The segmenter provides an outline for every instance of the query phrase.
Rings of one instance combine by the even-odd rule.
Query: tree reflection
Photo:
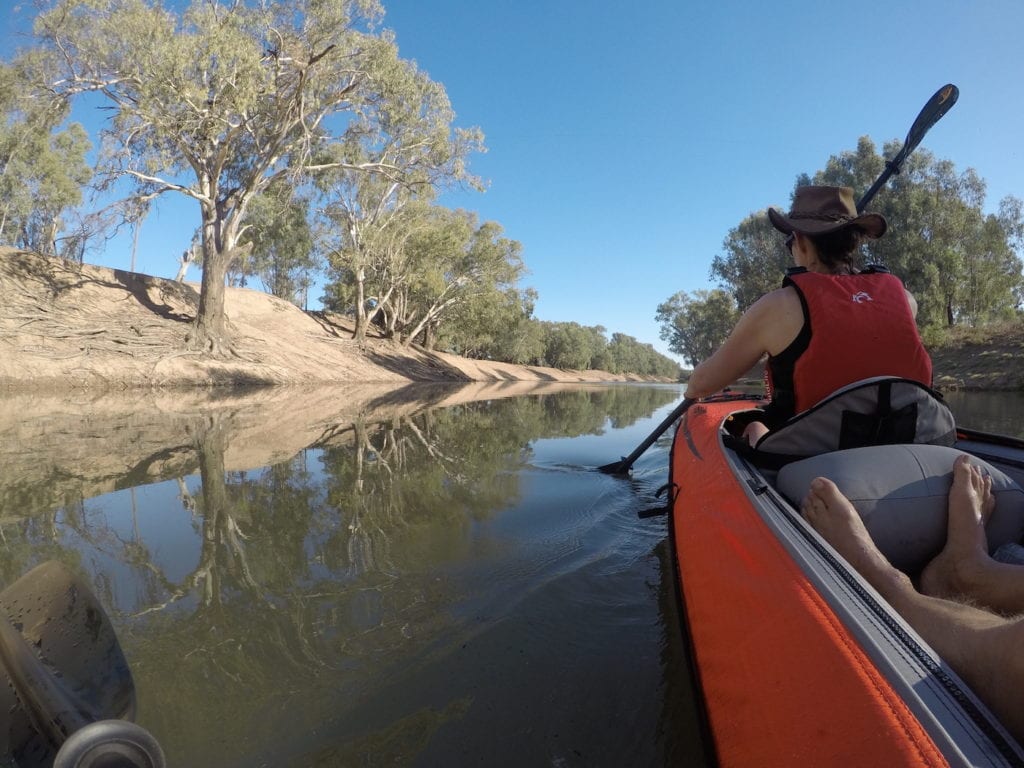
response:
[[[516,504],[521,471],[531,460],[531,444],[539,438],[584,436],[632,423],[678,397],[675,388],[607,388],[479,402],[400,415],[381,421],[362,419],[323,427],[320,439],[286,461],[259,470],[227,472],[225,460],[232,438],[226,421],[212,417],[191,428],[192,449],[174,444],[175,466],[197,466],[201,486],[193,491],[180,474],[169,481],[157,509],[146,509],[140,524],[134,494],[127,524],[99,502],[77,502],[0,527],[5,553],[0,571],[10,582],[37,560],[56,557],[78,571],[89,570],[105,605],[110,607],[137,680],[141,716],[177,764],[240,765],[272,748],[299,755],[328,711],[334,719],[363,700],[383,680],[458,628],[458,605],[467,598],[465,582],[452,577],[473,555],[472,526]],[[191,540],[167,542],[157,521],[191,532]]]

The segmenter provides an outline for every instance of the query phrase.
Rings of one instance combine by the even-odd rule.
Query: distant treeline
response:
[[[677,362],[655,350],[652,346],[623,333],[612,333],[609,341],[603,326],[583,326],[577,323],[540,321],[525,314],[485,330],[478,324],[451,323],[440,340],[445,349],[470,358],[498,360],[525,365],[533,365],[578,370],[600,370],[618,374],[628,373],[679,380],[682,370]]]

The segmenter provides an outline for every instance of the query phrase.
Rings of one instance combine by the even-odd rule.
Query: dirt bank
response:
[[[978,329],[958,328],[948,331],[942,339],[929,345],[934,367],[936,384],[940,389],[953,390],[959,389],[978,390],[1024,390],[1024,320]]]
[[[585,382],[640,380],[596,371],[571,371],[479,361],[403,347],[382,338],[369,338],[361,346],[351,339],[347,319],[326,313],[309,314],[284,301],[255,290],[227,288],[226,307],[237,356],[219,361],[187,350],[186,338],[198,304],[197,286],[104,267],[74,264],[8,248],[0,248],[0,389],[56,391],[86,387],[116,388],[284,384],[404,383],[412,381],[518,381]]]

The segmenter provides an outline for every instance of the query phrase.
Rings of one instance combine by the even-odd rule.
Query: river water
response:
[[[678,386],[541,386],[526,394],[507,384],[493,386],[266,390],[245,394],[84,395],[59,401],[40,396],[9,396],[0,401],[0,547],[0,576],[7,585],[39,562],[56,559],[84,578],[109,615],[135,679],[139,722],[160,741],[172,766],[602,766],[702,765],[705,759],[683,644],[664,516],[640,519],[667,475],[669,433],[643,454],[626,480],[594,470],[631,452],[679,402]],[[950,394],[949,401],[962,425],[1024,436],[1024,394]]]

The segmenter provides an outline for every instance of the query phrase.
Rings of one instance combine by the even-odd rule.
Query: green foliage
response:
[[[736,228],[730,230],[723,244],[724,253],[714,256],[710,274],[732,292],[740,310],[744,311],[765,293],[778,287],[786,268],[792,265],[791,257],[784,245],[784,238],[771,224],[764,210],[746,217]],[[687,358],[696,362],[703,358]]]
[[[652,345],[640,342],[633,337],[622,333],[613,333],[606,352],[612,364],[605,369],[615,373],[628,373],[674,379],[679,379],[681,374],[680,367],[676,362],[656,351]]]
[[[531,322],[536,292],[532,289],[523,290],[510,286],[503,288],[495,286],[485,289],[468,301],[455,307],[448,321],[439,328],[437,347],[469,358],[506,361],[522,364],[544,355],[541,336],[534,332],[537,323]]]
[[[917,148],[901,171],[868,207],[885,215],[890,227],[885,237],[864,245],[865,262],[882,264],[901,277],[918,302],[918,322],[922,326],[989,323],[1012,316],[1020,305],[1022,285],[1021,261],[1016,251],[1024,222],[1020,202],[1011,196],[1000,203],[999,214],[985,214],[985,183],[971,168],[959,173],[951,161],[938,159],[925,149]],[[823,171],[814,175],[813,184],[851,184],[863,190],[881,170],[884,162],[868,137],[859,140],[857,151],[831,158]],[[883,151],[888,158],[898,150],[898,142],[889,142]]]
[[[529,325],[536,329],[532,346],[535,351],[535,357],[521,359],[516,362],[573,370],[602,370],[618,374],[631,374],[678,379],[681,372],[678,364],[655,350],[652,345],[641,343],[631,336],[620,333],[613,333],[609,342],[604,326],[583,326],[575,322],[530,321]]]
[[[433,347],[439,328],[457,311],[464,320],[500,296],[508,297],[524,273],[520,244],[502,236],[501,226],[494,222],[478,223],[475,213],[432,206],[418,221],[418,225],[407,238],[402,254],[406,268],[404,280],[391,286],[390,295],[380,302],[388,327],[406,343],[421,337],[427,348]]]
[[[985,183],[971,168],[959,173],[951,161],[938,159],[920,147],[909,158],[902,169],[874,199],[868,209],[882,213],[890,224],[886,236],[863,245],[863,262],[882,264],[901,277],[918,302],[918,322],[922,327],[985,324],[1016,315],[1024,298],[1024,284],[1018,252],[1024,233],[1024,206],[1013,196],[1000,202],[998,214],[984,213]],[[748,217],[728,233],[722,253],[714,257],[711,273],[735,298],[743,311],[760,296],[778,286],[791,258],[782,246],[783,237],[775,231],[762,211]],[[886,157],[894,156],[900,143],[890,141],[879,155],[871,139],[862,136],[856,149],[831,157],[822,171],[797,177],[795,186],[813,183],[852,186],[856,194],[868,188],[883,170]],[[670,302],[663,306],[666,338],[674,338],[681,309]]]
[[[4,117],[0,124],[0,242],[50,255],[80,256],[71,221],[65,219],[64,214],[82,201],[81,189],[92,176],[85,157],[91,146],[83,127],[77,123],[64,124],[68,110],[65,101],[52,99],[43,90],[33,89],[33,78],[43,63],[38,56],[27,56],[16,66],[0,63],[0,109]]]
[[[604,337],[604,327],[585,327],[575,322],[546,322],[542,324],[545,330],[545,360],[547,365],[560,369],[583,370],[591,368],[593,359],[602,352],[607,343]]]
[[[927,349],[932,350],[942,347],[948,342],[950,334],[950,327],[943,325],[932,325],[921,328],[921,339]]]
[[[293,191],[283,184],[274,184],[264,193],[254,199],[250,208],[250,224],[243,240],[253,246],[240,270],[244,275],[257,275],[269,293],[303,307],[317,265],[311,229],[307,218],[308,200],[294,196]]]
[[[739,312],[732,295],[720,289],[710,291],[700,290],[693,293],[678,292],[657,307],[656,319],[661,325],[661,338],[669,343],[670,348],[695,365],[709,357],[726,339],[739,317]]]

